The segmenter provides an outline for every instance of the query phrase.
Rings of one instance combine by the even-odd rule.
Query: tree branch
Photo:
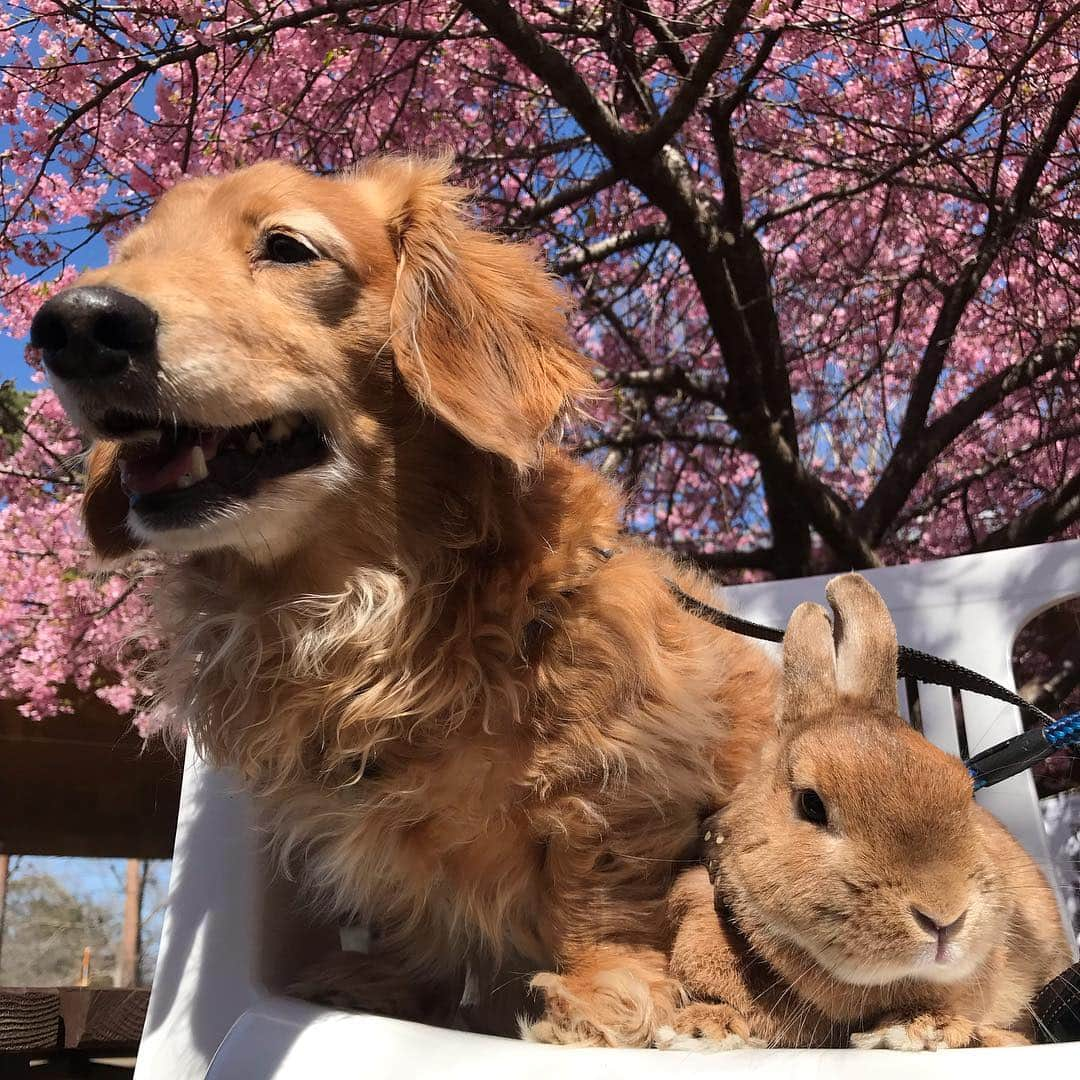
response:
[[[529,228],[542,219],[564,208],[585,200],[621,179],[618,170],[608,168],[577,184],[563,188],[546,198],[537,201],[517,216],[514,221],[514,228],[519,229]]]
[[[463,6],[494,33],[504,46],[544,83],[558,102],[568,109],[590,136],[601,145],[628,144],[629,138],[610,109],[595,96],[588,84],[565,55],[542,38],[515,9],[513,5],[493,0],[463,0]]]
[[[552,264],[552,270],[559,275],[579,270],[588,265],[602,261],[612,255],[650,243],[660,242],[668,237],[668,230],[666,225],[661,222],[622,232],[590,244],[580,244],[578,252],[562,256]]]
[[[544,40],[509,5],[490,0],[463,0],[463,5],[485,24],[517,59],[547,84],[554,98],[570,112],[622,176],[626,177],[668,218],[671,240],[679,247],[698,286],[708,317],[728,368],[726,410],[746,449],[759,458],[780,571],[789,577],[807,571],[810,552],[809,518],[840,558],[855,567],[876,566],[877,558],[850,526],[850,514],[836,495],[802,465],[794,434],[789,387],[785,402],[782,384],[787,378],[767,268],[759,243],[749,230],[729,231],[715,201],[700,191],[686,158],[664,143],[655,154],[636,153],[638,143],[622,129],[613,113],[596,99],[571,62]],[[709,57],[718,56],[718,42]]]
[[[747,18],[752,3],[745,0],[730,0],[720,26],[714,30],[669,106],[652,127],[634,137],[635,152],[641,154],[654,154],[678,132],[700,102]]]
[[[852,568],[863,569],[881,565],[881,560],[852,525],[852,511],[821,481],[807,470],[797,455],[787,446],[775,422],[766,431],[757,433],[758,439],[768,440],[768,454],[787,480],[786,497],[788,504],[803,499],[812,511],[815,526],[839,558]],[[727,385],[717,380],[702,380],[673,365],[613,374],[610,379],[616,386],[669,394],[679,393],[691,400],[704,401],[725,406],[729,398]],[[766,499],[783,499],[785,489],[782,484],[766,492]],[[742,435],[739,443],[744,450],[756,454],[760,441],[752,447]],[[778,570],[787,573],[792,572],[774,550]],[[785,509],[769,503],[770,516]]]
[[[1060,666],[1048,680],[1031,680],[1017,691],[1019,695],[1032,704],[1046,712],[1059,708],[1080,684],[1080,666],[1070,655],[1055,658]],[[1068,640],[1068,648],[1075,648],[1074,639],[1071,634]]]
[[[32,196],[65,135],[84,116],[101,106],[109,96],[133,80],[146,77],[172,65],[196,61],[199,57],[212,53],[223,45],[248,43],[289,28],[298,28],[323,17],[342,14],[365,5],[332,1],[262,22],[250,19],[215,36],[212,41],[196,41],[184,46],[159,53],[149,58],[139,59],[107,82],[96,85],[93,93],[64,116],[50,131],[47,145],[38,162],[34,175],[25,188],[13,211],[5,216],[4,234],[8,223],[15,221]]]
[[[664,444],[682,445],[692,448],[703,446],[719,447],[723,449],[733,450],[738,448],[737,441],[727,436],[698,433],[689,433],[654,431],[629,432],[631,433],[597,437],[585,440],[573,447],[573,454],[581,455],[603,449],[610,449],[623,451]]]
[[[726,123],[738,108],[747,98],[755,80],[767,61],[781,36],[782,30],[776,29],[765,33],[752,61],[743,72],[732,92],[713,105],[710,109],[711,118],[717,121]],[[797,1],[790,6],[793,13],[801,4]]]
[[[1022,220],[1050,154],[1080,104],[1080,67],[1070,79],[1054,109],[1041,138],[1027,157],[1008,204],[996,220],[995,226],[985,232],[977,255],[948,288],[914,381],[900,431],[898,446],[922,437],[923,429],[946,357],[963,314],[1003,246],[1011,239]]]
[[[891,524],[888,531],[893,532],[923,515],[940,510],[950,498],[979,481],[985,480],[1006,466],[1031,453],[1065,441],[1080,438],[1080,424],[1053,430],[1037,438],[1010,447],[967,475],[958,478],[931,492],[917,504],[906,506]]]
[[[1067,329],[1053,342],[1036,350],[1019,362],[982,383],[927,427],[922,428],[917,437],[901,438],[880,478],[855,517],[856,528],[873,543],[879,543],[926,469],[957,437],[980,417],[1020,389],[1030,386],[1043,375],[1053,370],[1065,370],[1080,352],[1080,325]]]
[[[885,167],[864,181],[852,186],[819,192],[787,206],[761,215],[751,225],[755,231],[782,218],[799,213],[817,204],[828,201],[839,202],[869,190],[891,179],[910,166],[942,147],[974,125],[982,113],[1023,70],[1043,47],[1052,41],[1064,25],[1080,11],[1080,4],[1073,4],[1057,18],[1048,24],[1035,41],[994,84],[973,107],[968,110],[954,123],[938,136],[921,144],[895,162]]]
[[[655,368],[613,373],[598,372],[598,377],[609,379],[614,387],[647,390],[659,394],[680,394],[689,399],[723,405],[726,397],[726,385],[720,380],[694,377],[684,369],[673,365],[666,365]]]
[[[676,548],[680,554],[701,569],[711,572],[727,570],[757,570],[772,571],[775,563],[775,554],[771,548],[760,548],[702,553],[693,550]]]
[[[1006,525],[989,534],[973,547],[973,551],[980,552],[1039,543],[1049,539],[1080,519],[1080,470],[1060,487],[1042,498],[1022,512]]]

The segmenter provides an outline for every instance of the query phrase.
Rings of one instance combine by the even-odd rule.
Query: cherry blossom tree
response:
[[[131,712],[136,704],[137,681],[127,677],[150,641],[130,642],[132,627],[148,623],[134,576],[116,574],[100,579],[86,572],[87,549],[78,524],[79,482],[77,473],[79,444],[52,392],[37,393],[28,403],[14,402],[10,393],[0,396],[0,430],[18,430],[0,440],[0,590],[0,695],[20,700],[25,714],[41,718],[69,708],[79,693],[94,692],[123,713]]]
[[[633,492],[626,524],[721,574],[788,576],[982,550],[1080,534],[1080,325],[1076,284],[1080,279],[1080,3],[985,0],[875,2],[606,0],[408,0],[402,3],[288,0],[24,0],[7,4],[0,35],[0,250],[5,328],[20,337],[42,296],[75,273],[92,236],[118,237],[177,179],[278,155],[319,170],[343,168],[374,152],[450,148],[488,226],[539,243],[577,302],[576,331],[609,393],[580,434],[577,449]],[[88,579],[74,513],[79,502],[69,457],[78,448],[47,390],[27,406],[26,437],[0,461],[0,692],[21,695],[34,715],[55,707],[61,686],[72,683],[129,704],[131,659],[119,648],[141,602],[127,577]]]

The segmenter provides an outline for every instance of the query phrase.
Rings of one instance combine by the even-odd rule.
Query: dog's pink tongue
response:
[[[174,445],[165,450],[153,450],[142,455],[121,459],[121,482],[128,494],[149,494],[175,486],[180,477],[192,471],[192,454],[196,443],[180,446]]]

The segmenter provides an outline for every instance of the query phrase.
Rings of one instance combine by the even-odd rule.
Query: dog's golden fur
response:
[[[155,600],[167,646],[157,675],[163,694],[209,760],[237,769],[260,802],[282,858],[300,863],[306,886],[338,917],[373,913],[384,927],[395,976],[368,970],[353,988],[361,1004],[423,1017],[429,1001],[458,995],[466,966],[533,972],[545,1011],[526,1033],[550,1041],[645,1045],[670,1017],[681,992],[666,975],[664,902],[671,881],[752,743],[773,721],[773,668],[756,647],[684,613],[664,585],[666,576],[706,595],[704,581],[618,533],[619,499],[607,482],[560,450],[551,433],[562,412],[590,388],[584,363],[567,336],[559,295],[528,252],[473,228],[440,163],[383,159],[349,177],[315,178],[277,163],[179,185],[120,247],[113,264],[80,280],[127,290],[160,313],[158,407],[196,425],[239,425],[290,409],[316,416],[334,447],[329,463],[267,484],[242,511],[212,526],[155,534],[131,515],[117,481],[118,445],[100,439],[92,452],[84,516],[100,553],[115,558],[142,543],[165,551],[167,566]],[[326,259],[298,267],[257,266],[250,253],[260,231],[279,221],[317,234]],[[93,402],[60,388],[70,412],[93,434]]]

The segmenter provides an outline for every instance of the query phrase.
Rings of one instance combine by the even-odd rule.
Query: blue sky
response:
[[[107,909],[119,927],[123,915],[125,860],[21,856],[12,856],[11,881],[38,873],[52,875],[64,888],[77,897]],[[164,917],[164,905],[171,865],[170,861],[155,860],[151,862],[142,908],[143,932],[143,953],[148,959],[156,956]],[[6,985],[0,953],[0,986]],[[5,935],[16,931],[10,922],[5,928]]]
[[[6,337],[0,339],[0,381],[14,380],[19,388],[26,389],[33,388],[30,379],[30,371],[23,359],[24,342],[17,342],[10,338]]]
[[[26,389],[35,388],[30,380],[31,370],[25,362],[24,357],[25,339],[16,340],[4,335],[0,335],[0,381],[13,379],[19,388]],[[78,252],[76,265],[81,268],[100,265],[106,262],[108,257],[107,246],[102,238],[94,237]],[[13,259],[12,268],[14,272],[27,272],[28,268]],[[72,233],[68,241],[72,246],[76,246],[83,237]],[[55,272],[51,272],[47,277],[55,277]]]

